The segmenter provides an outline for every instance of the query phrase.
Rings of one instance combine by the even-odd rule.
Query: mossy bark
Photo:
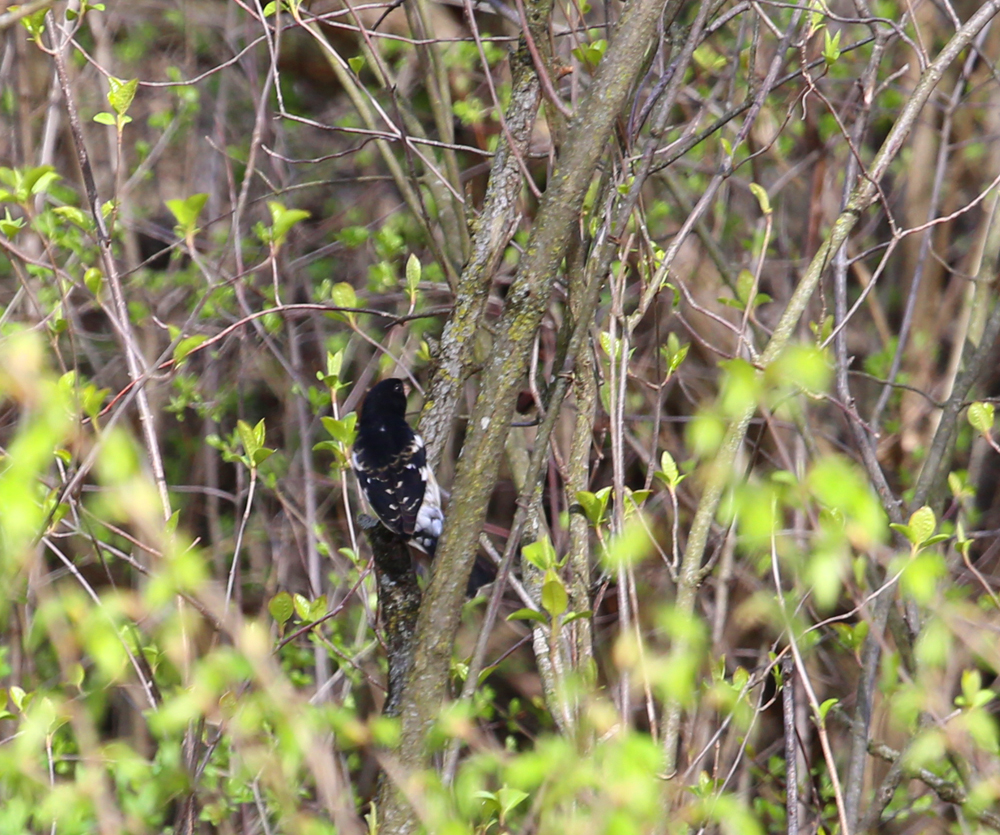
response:
[[[427,738],[446,698],[453,640],[459,623],[461,605],[490,495],[493,491],[519,388],[528,366],[530,350],[583,204],[584,198],[623,106],[632,92],[648,50],[656,45],[663,0],[634,0],[625,7],[610,48],[572,124],[542,204],[496,331],[496,344],[483,374],[467,437],[458,464],[446,526],[439,546],[434,572],[418,619],[413,669],[401,700],[402,736],[398,763],[412,774],[425,765]],[[418,820],[400,792],[393,793],[381,810],[383,833],[408,833],[417,830]]]

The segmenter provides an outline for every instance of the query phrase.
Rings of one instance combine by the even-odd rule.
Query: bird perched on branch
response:
[[[423,439],[406,423],[406,393],[402,380],[393,378],[382,381],[371,388],[362,404],[352,456],[352,465],[368,505],[387,529],[403,537],[414,547],[432,556],[442,531],[444,518],[441,509],[440,490],[433,472],[428,464]]]

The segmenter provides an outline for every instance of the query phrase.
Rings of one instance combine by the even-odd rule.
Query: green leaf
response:
[[[814,345],[804,344],[794,344],[787,347],[765,370],[765,382],[777,389],[798,388],[811,393],[821,393],[828,388],[832,372],[832,363],[826,353]]]
[[[611,487],[605,487],[595,493],[587,491],[579,491],[575,494],[577,500],[583,509],[586,517],[591,524],[596,527],[604,520],[611,491]]]
[[[108,95],[108,100],[112,107],[119,116],[125,116],[134,98],[138,84],[138,80],[134,79],[126,81],[110,76],[109,81],[110,89]]]
[[[837,31],[832,37],[829,28],[824,29],[824,38],[823,57],[828,66],[837,61],[841,55],[840,43],[841,39],[841,31]]]
[[[253,429],[244,420],[238,420],[237,425],[237,431],[244,449],[251,461],[255,452],[259,449],[261,445],[256,436]]]
[[[73,206],[61,206],[53,208],[53,213],[60,217],[67,219],[81,228],[88,229],[90,225],[86,214],[78,208]]]
[[[39,166],[28,171],[25,176],[24,185],[32,196],[47,192],[48,190],[60,177],[51,166]]]
[[[344,308],[358,308],[356,293],[352,285],[346,282],[338,282],[331,290],[331,300],[336,306]]]
[[[496,799],[499,803],[501,816],[505,816],[529,797],[528,793],[505,785],[496,792]]]
[[[676,463],[673,457],[669,451],[665,450],[661,455],[661,469],[669,483],[676,483],[678,479],[679,475]]]
[[[357,412],[352,412],[341,419],[336,419],[328,416],[321,418],[322,425],[332,437],[343,444],[349,446],[353,444],[356,434]]]
[[[288,209],[278,201],[267,201],[272,220],[272,232],[271,241],[276,249],[281,247],[284,243],[290,230],[297,224],[311,216],[309,211],[298,209]]]
[[[719,366],[724,370],[723,383],[718,402],[718,406],[723,415],[731,417],[741,413],[751,404],[756,405],[763,393],[762,379],[756,368],[747,361],[741,358],[719,361]]]
[[[483,801],[483,812],[489,817],[493,817],[499,814],[500,810],[500,805],[496,798],[495,794],[487,791],[482,790],[474,792],[473,797]]]
[[[642,506],[652,493],[652,490],[636,490],[634,491],[629,488],[625,488],[625,517],[627,518],[642,507]]]
[[[327,602],[327,598],[325,594],[322,594],[310,604],[309,620],[314,621],[319,620],[326,615],[328,606]]]
[[[94,115],[93,120],[98,123],[109,126],[114,126],[118,123],[115,115],[109,112],[100,112]]]
[[[766,216],[772,214],[772,210],[767,192],[762,186],[757,183],[750,183],[749,188],[757,199],[762,212]]]
[[[618,360],[621,344],[621,338],[608,332],[602,332],[599,335],[599,342],[606,355],[612,360]]]
[[[740,271],[737,280],[736,291],[738,300],[744,307],[749,304],[755,289],[756,282],[753,274],[748,270],[745,269]]]
[[[995,411],[993,404],[982,402],[975,402],[969,406],[967,413],[967,420],[972,427],[981,434],[988,437],[994,427]]]
[[[671,332],[668,336],[666,345],[661,347],[661,354],[668,366],[668,376],[674,373],[687,356],[690,345],[687,343],[681,346],[679,339],[675,333]]]
[[[963,671],[961,678],[961,687],[962,693],[961,700],[961,704],[966,705],[971,705],[974,700],[977,693],[981,690],[982,684],[981,673],[976,668]],[[960,703],[958,698],[955,703]]]
[[[5,209],[5,215],[3,219],[0,219],[0,232],[9,239],[14,237],[20,229],[24,227],[26,221],[22,218],[12,218],[10,214],[9,209]]]
[[[275,450],[264,447],[259,447],[252,455],[252,460],[254,467],[258,466],[274,454]]]
[[[308,622],[310,619],[311,605],[309,600],[301,594],[297,593],[293,597],[293,604],[295,612],[301,620]]]
[[[348,59],[348,63],[352,71],[358,76],[365,65],[365,58],[362,56],[355,56]]]
[[[541,570],[546,570],[551,568],[556,564],[557,556],[553,547],[547,535],[540,539],[526,545],[522,548],[522,558]]]
[[[680,474],[676,463],[673,457],[669,451],[664,450],[661,456],[660,464],[661,466],[660,470],[655,473],[655,476],[665,483],[671,490],[675,490],[680,483],[686,476]]]
[[[419,260],[416,255],[411,253],[407,260],[405,268],[405,278],[407,290],[411,298],[415,297],[418,286],[422,276],[422,268]]]
[[[839,699],[835,698],[831,698],[824,701],[819,707],[819,719],[821,723],[825,724],[827,714],[831,708],[839,702]]]
[[[832,625],[833,628],[841,642],[849,649],[853,652],[861,648],[869,630],[869,624],[865,621],[859,621],[856,625],[837,623]]]
[[[97,421],[98,415],[110,390],[107,388],[97,388],[93,383],[88,383],[79,394],[81,405],[85,414],[93,421]]]
[[[908,520],[908,525],[915,539],[913,544],[922,544],[933,535],[936,528],[936,520],[934,512],[930,507],[924,506],[913,513]]]
[[[811,38],[813,34],[821,29],[825,26],[824,20],[823,7],[820,0],[811,0],[810,6],[811,8],[807,32],[807,38]]]
[[[8,692],[11,700],[20,712],[23,709],[26,694],[23,688],[17,685],[12,685]]]
[[[45,26],[44,21],[47,9],[43,9],[27,16],[21,19],[21,23],[28,32],[30,36],[33,40],[38,41],[45,30]]]
[[[900,581],[902,593],[913,597],[918,605],[928,605],[938,593],[940,581],[947,575],[947,567],[941,555],[929,550],[921,550],[914,556],[910,556],[894,561],[889,565],[893,569],[904,568]]]
[[[918,544],[914,534],[910,527],[904,524],[896,523],[890,523],[889,527],[900,534],[913,544]]]
[[[206,193],[196,193],[184,199],[167,200],[166,205],[177,221],[178,233],[186,239],[196,231],[198,219],[209,197]]]
[[[294,604],[291,596],[287,591],[282,591],[275,595],[270,601],[268,605],[268,610],[274,620],[283,626],[292,616],[294,609]]]
[[[184,361],[190,353],[206,341],[208,337],[203,334],[198,334],[182,339],[176,346],[173,353],[173,361],[178,365]]]
[[[954,497],[960,501],[966,499],[975,497],[975,490],[966,482],[967,474],[953,471],[948,473],[947,482],[949,487]]]
[[[53,317],[49,321],[49,328],[53,333],[58,334],[65,332],[68,327],[68,322],[62,314],[62,306],[61,304],[56,307]]]
[[[605,565],[613,570],[618,570],[624,565],[637,563],[650,553],[652,546],[650,535],[641,519],[633,515],[621,533],[614,536],[607,542],[607,550],[602,556],[602,561]]]
[[[344,353],[343,349],[336,352],[327,352],[325,372],[317,372],[317,378],[330,388],[335,389],[340,389],[340,375],[343,363]]]
[[[572,51],[573,56],[582,63],[586,64],[595,69],[602,59],[607,49],[607,41],[604,39],[598,39],[590,43],[574,49]]]
[[[976,694],[970,706],[973,708],[979,708],[984,706],[996,698],[996,693],[990,689],[983,689]]]
[[[568,594],[562,580],[553,569],[548,569],[545,576],[545,580],[542,587],[541,598],[542,606],[553,618],[557,618],[565,612],[568,606]]]

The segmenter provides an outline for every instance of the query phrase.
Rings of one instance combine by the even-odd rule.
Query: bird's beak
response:
[[[408,381],[403,380],[403,388],[405,396],[409,397],[411,393],[412,389],[412,384]]]

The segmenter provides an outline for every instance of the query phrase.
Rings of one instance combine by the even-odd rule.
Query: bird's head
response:
[[[378,383],[369,390],[362,405],[360,418],[362,422],[376,419],[381,415],[390,415],[401,419],[405,419],[407,404],[407,397],[406,386],[402,380],[395,378],[389,378]]]

